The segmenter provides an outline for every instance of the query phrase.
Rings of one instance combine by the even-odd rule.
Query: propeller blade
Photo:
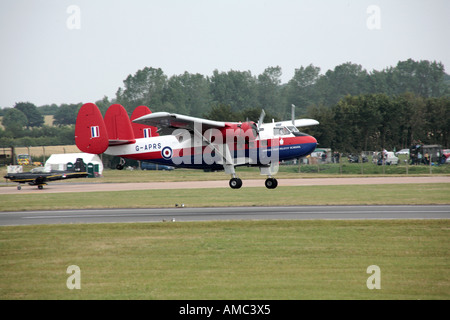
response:
[[[259,131],[259,130],[261,126],[263,123],[263,121],[265,116],[265,112],[262,108],[262,111],[257,124],[258,133]]]
[[[291,113],[292,123],[295,127],[295,105],[293,104],[291,104],[292,110],[291,108]]]

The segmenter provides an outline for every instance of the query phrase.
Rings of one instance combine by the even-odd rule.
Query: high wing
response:
[[[164,134],[172,134],[174,129],[185,129],[191,131],[195,130],[197,125],[203,132],[207,130],[213,128],[221,129],[226,127],[227,123],[219,121],[215,121],[211,120],[188,116],[173,113],[163,112],[155,112],[157,113],[148,114],[133,120],[133,122],[150,126],[158,127],[158,133]]]
[[[316,120],[312,119],[298,119],[294,120],[294,125],[293,123],[292,121],[283,121],[275,123],[278,125],[278,124],[282,126],[291,126],[293,125],[296,127],[301,127],[308,126],[317,125],[320,123]]]
[[[191,132],[191,134],[207,144],[216,151],[215,152],[221,156],[223,160],[223,165],[225,172],[230,174],[235,175],[234,164],[228,145],[224,144],[222,148],[217,145],[212,143],[211,140],[203,135],[206,130],[214,128],[219,130],[221,129],[234,127],[239,124],[234,123],[210,120],[166,112],[156,112],[158,113],[147,114],[132,121],[150,126],[153,126],[159,128],[157,132],[163,134],[172,134],[174,129],[185,129]]]

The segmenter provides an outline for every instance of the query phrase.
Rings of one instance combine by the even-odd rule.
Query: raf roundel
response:
[[[172,158],[172,150],[171,148],[167,146],[168,147],[164,147],[161,152],[163,158],[167,160],[168,160]]]

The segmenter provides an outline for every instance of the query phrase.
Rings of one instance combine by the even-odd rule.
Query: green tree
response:
[[[38,108],[32,103],[28,102],[20,102],[16,104],[14,108],[15,108],[21,111],[26,116],[27,120],[26,126],[28,130],[31,127],[39,127],[43,125],[44,123],[44,119],[43,115],[39,112]]]
[[[440,62],[431,62],[426,60],[418,61],[418,62],[411,59],[398,62],[395,68],[391,68],[387,71],[392,74],[390,86],[394,88],[394,94],[401,94],[405,92],[410,92],[423,97],[438,97],[443,95],[448,91],[448,87],[445,83],[444,73],[444,65]]]
[[[202,116],[205,118],[211,120],[222,121],[231,122],[235,122],[242,121],[241,116],[239,112],[235,112],[233,111],[231,106],[230,105],[220,104],[216,104],[212,106],[212,107],[209,111]]]
[[[425,99],[410,92],[406,92],[397,96],[393,97],[393,103],[395,104],[396,114],[394,118],[397,122],[398,129],[399,129],[397,134],[399,139],[396,145],[402,148],[410,147],[414,141],[425,141],[426,137],[424,133],[426,130],[426,110]]]
[[[95,102],[95,103],[99,109],[102,113],[103,115],[105,114],[107,109],[114,103],[110,101],[107,96],[104,96],[102,100],[99,100]],[[78,112],[79,108],[77,111]]]
[[[283,101],[281,95],[281,79],[282,71],[281,67],[277,66],[278,67],[269,67],[265,69],[263,73],[258,76],[257,81],[258,98],[259,110],[263,109],[267,112],[270,112],[282,116],[284,112],[282,105]]]
[[[342,129],[339,122],[335,118],[335,110],[329,107],[322,104],[312,105],[308,106],[306,117],[309,118],[315,119],[319,121],[320,125],[302,128],[301,130],[312,135],[317,139],[319,147],[330,147],[336,150],[342,151],[346,151],[345,144],[336,140],[341,137],[342,133]]]
[[[43,115],[54,115],[58,109],[58,105],[54,104],[50,104],[52,105],[43,105],[38,107],[39,112]]]
[[[10,133],[12,138],[16,138],[20,136],[21,136],[21,132],[28,122],[28,120],[26,116],[23,112],[18,109],[14,108],[8,108],[4,113],[4,115],[2,120],[2,124],[5,128],[5,131]]]
[[[183,75],[173,76],[169,79],[164,95],[164,104],[166,107],[174,109],[173,112],[188,114],[194,116],[199,116],[208,111],[211,102],[211,98],[209,90],[209,80],[200,74],[191,74],[186,71]]]
[[[80,103],[78,104],[62,104],[58,109],[54,116],[53,124],[59,126],[69,125],[73,125],[75,124],[79,109],[80,109],[82,104]]]
[[[224,72],[219,73],[218,70],[214,70],[213,75],[210,79],[210,90],[212,97],[213,104],[229,105],[233,111],[239,111],[248,108],[258,107],[256,79],[252,76],[250,71],[241,72],[232,70],[226,73]]]
[[[429,143],[440,144],[444,146],[448,146],[450,130],[450,99],[446,97],[439,98],[430,98],[426,100],[426,104],[425,108],[426,112],[426,130]]]
[[[161,69],[145,67],[145,68],[136,72],[134,76],[130,75],[124,80],[124,89],[119,88],[116,94],[116,98],[117,102],[123,105],[130,114],[134,109],[140,105],[144,105],[148,107],[153,111],[162,111],[164,92],[167,86],[167,77]]]
[[[330,106],[334,105],[341,99],[347,95],[357,95],[367,93],[367,79],[368,75],[367,71],[363,69],[361,65],[348,62],[337,66],[332,70],[328,70],[325,74],[317,80],[316,91],[317,96],[320,102]]]
[[[316,91],[317,89],[316,84],[320,77],[320,68],[313,66],[311,63],[309,66],[296,69],[293,77],[288,83],[286,89],[287,100],[287,104],[285,107],[285,112],[290,112],[290,108],[293,103],[299,110],[298,114],[300,115],[305,114],[308,107],[318,102],[316,95]]]

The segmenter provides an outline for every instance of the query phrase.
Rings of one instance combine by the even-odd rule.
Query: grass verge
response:
[[[398,220],[394,221],[251,221],[77,225],[53,225],[0,227],[0,299],[445,299],[450,299],[450,248],[448,243],[450,220]],[[67,269],[72,264],[81,268],[81,290],[70,290],[66,287]],[[369,290],[365,284],[369,276],[366,272],[369,265],[378,265],[381,271],[381,290]]]

